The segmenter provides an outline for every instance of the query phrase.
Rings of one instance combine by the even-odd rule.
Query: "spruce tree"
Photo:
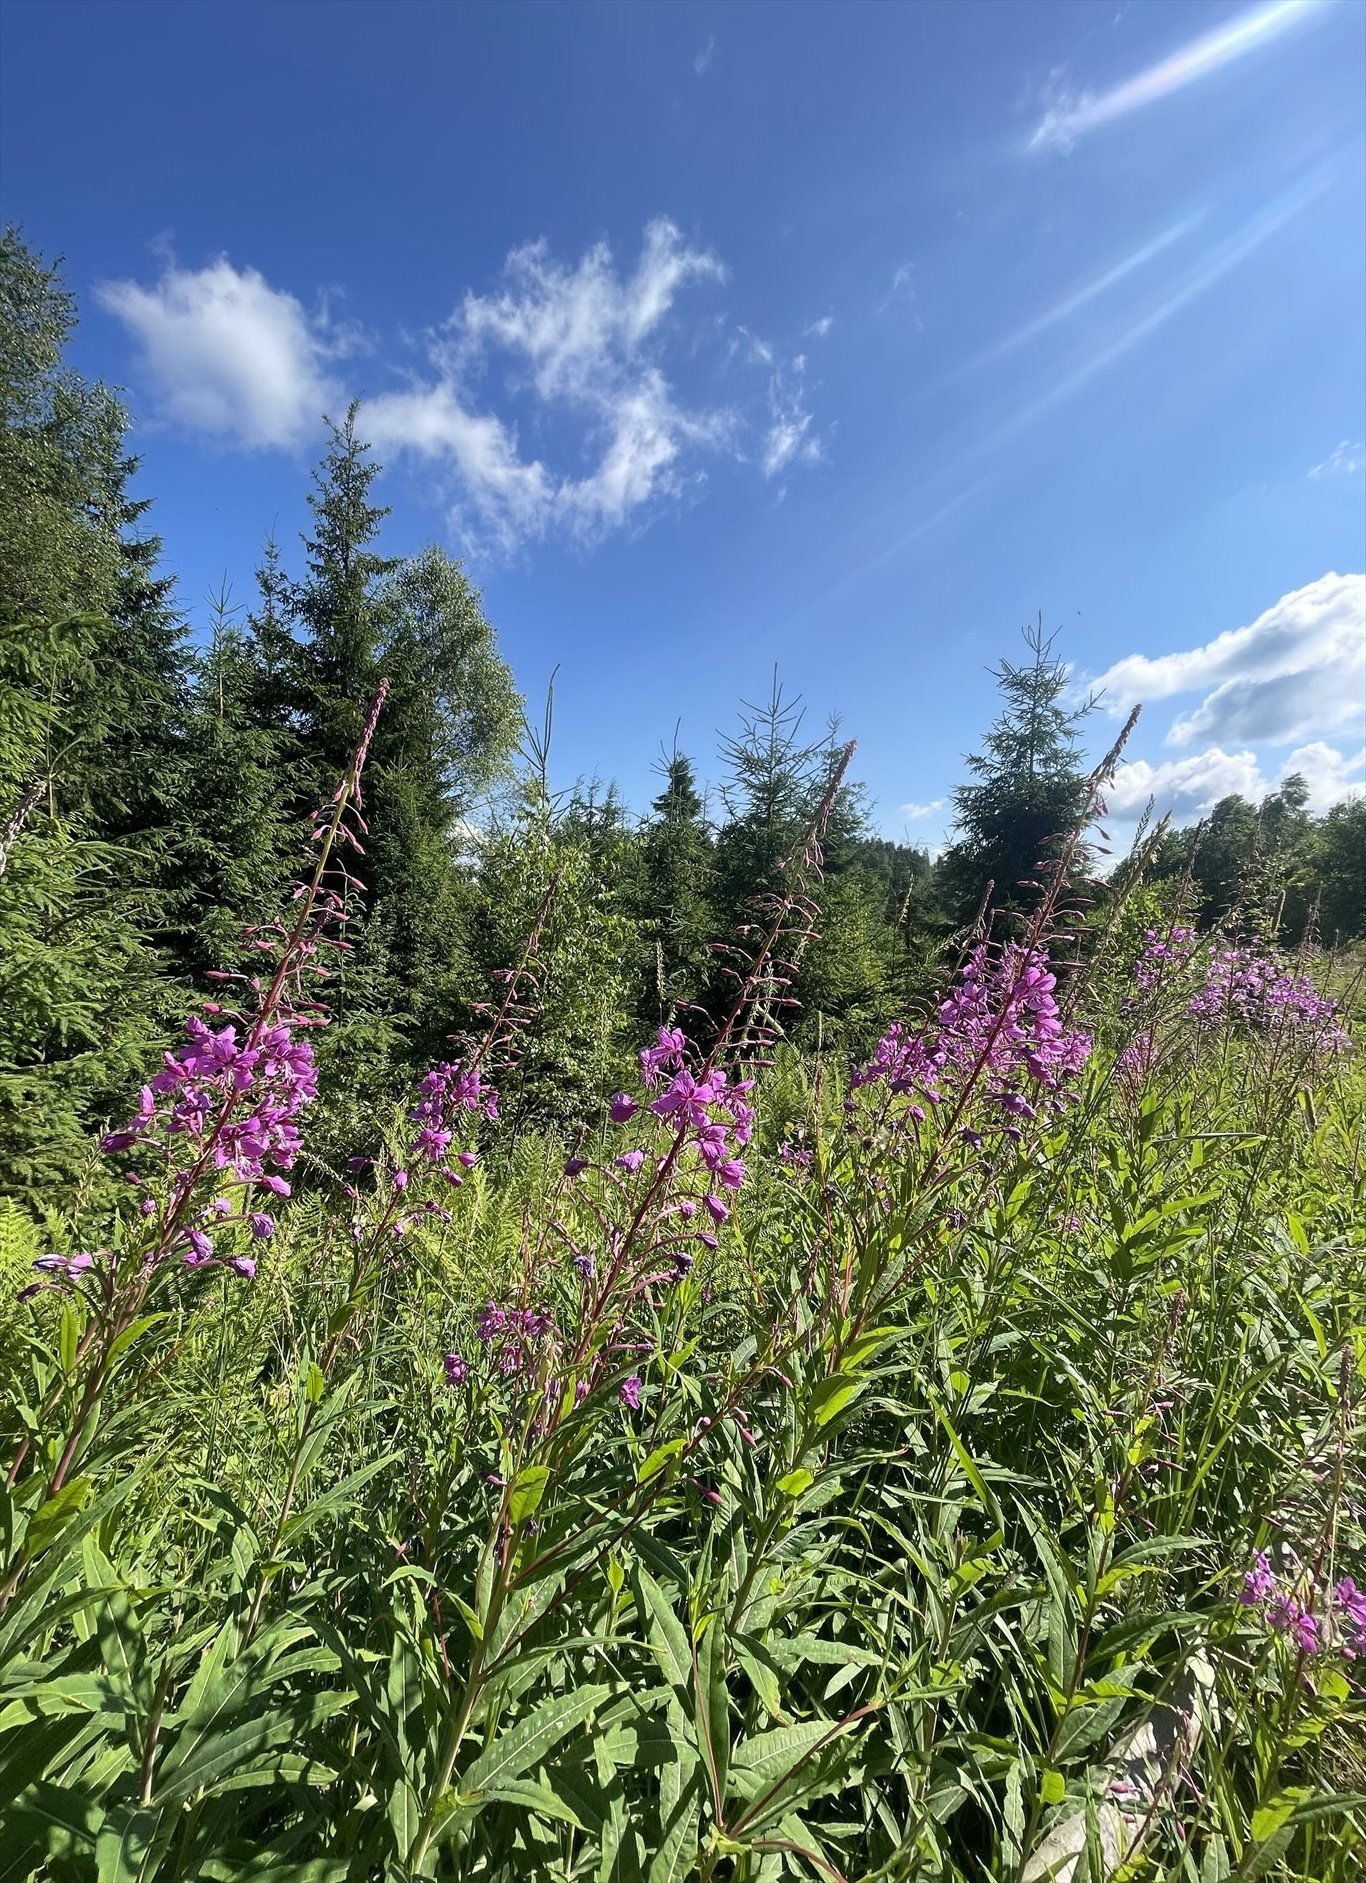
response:
[[[643,1020],[657,1025],[666,1022],[677,1008],[701,1001],[713,973],[710,944],[716,937],[717,917],[713,899],[714,847],[691,760],[675,746],[662,763],[663,788],[654,800],[641,838],[640,911],[645,943]]]
[[[966,758],[974,780],[953,793],[958,839],[943,859],[941,875],[952,907],[961,920],[972,917],[989,882],[995,907],[1025,909],[1035,900],[1039,864],[1051,858],[1085,812],[1086,781],[1077,729],[1091,708],[1089,701],[1074,709],[1065,703],[1069,685],[1068,667],[1054,656],[1056,636],[1045,636],[1041,624],[1023,630],[1030,659],[1020,666],[1005,660],[993,671],[1004,707],[985,737],[982,750]]]

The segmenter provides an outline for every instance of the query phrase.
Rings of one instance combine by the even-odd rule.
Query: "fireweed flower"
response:
[[[619,1399],[630,1409],[635,1411],[641,1408],[642,1383],[639,1376],[632,1374],[622,1381],[619,1390]]]
[[[1258,1606],[1268,1599],[1275,1587],[1276,1579],[1266,1552],[1260,1551],[1255,1555],[1253,1568],[1245,1573],[1238,1598],[1242,1606]]]
[[[644,1152],[639,1149],[634,1149],[621,1155],[614,1160],[616,1165],[624,1169],[631,1174],[635,1174],[640,1168],[644,1161]]]
[[[1338,1003],[1318,993],[1308,976],[1285,967],[1269,952],[1250,947],[1229,947],[1213,952],[1206,966],[1204,983],[1188,1002],[1187,1014],[1200,1025],[1211,1027],[1233,1022],[1255,1036],[1286,1033],[1308,1045],[1315,1054],[1350,1050],[1350,1040],[1341,1025]]]
[[[467,1379],[469,1370],[467,1362],[459,1352],[449,1352],[443,1356],[443,1366],[447,1385],[453,1388],[459,1387]]]
[[[627,1123],[635,1114],[637,1109],[636,1102],[626,1092],[617,1092],[609,1102],[609,1115],[614,1123]]]
[[[914,1097],[934,1107],[950,1092],[979,1080],[1002,1115],[1006,1135],[1018,1135],[1006,1121],[1016,1117],[1033,1122],[1041,1105],[1057,1103],[1066,1096],[1067,1083],[1083,1070],[1093,1048],[1090,1034],[1065,1028],[1055,996],[1056,982],[1045,950],[1013,944],[993,953],[984,942],[972,951],[953,989],[938,1010],[937,1022],[926,1037],[911,1036],[898,1022],[878,1042],[871,1061],[852,1076],[853,1089],[880,1084],[891,1098]],[[920,1120],[925,1116],[921,1105],[912,1105],[904,1115]]]

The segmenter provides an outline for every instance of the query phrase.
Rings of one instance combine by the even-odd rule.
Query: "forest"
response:
[[[0,1878],[362,1882],[408,1878],[1076,1880],[1353,1879],[1364,1842],[1366,1131],[1360,1049],[1366,908],[1366,799],[1315,812],[1295,775],[1258,805],[1227,797],[1190,829],[1148,813],[1121,853],[1107,835],[1105,800],[1129,728],[1096,763],[1096,702],[1077,697],[1071,650],[1042,625],[1002,633],[997,715],[966,759],[940,854],[879,836],[850,729],[773,682],[699,753],[656,725],[658,795],[633,807],[609,779],[557,776],[552,697],[525,699],[465,566],[440,545],[394,559],[362,403],[330,418],[300,543],[264,539],[255,571],[231,571],[194,631],[158,538],[120,395],[66,363],[78,311],[59,269],[10,228],[0,242],[0,1796]]]

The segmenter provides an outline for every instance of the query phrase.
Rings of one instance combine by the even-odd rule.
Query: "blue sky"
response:
[[[989,668],[1040,609],[1079,676],[1105,679],[1108,706],[1147,705],[1112,801],[1120,833],[1152,791],[1187,820],[1228,789],[1256,797],[1298,767],[1322,806],[1361,784],[1366,683],[1366,8],[1357,0],[1141,0],[784,4],[192,4],[8,0],[2,14],[2,211],[65,265],[84,312],[74,362],[127,388],[154,516],[192,621],[225,571],[245,601],[262,539],[273,526],[292,552],[323,412],[363,395],[363,424],[382,448],[395,554],[436,539],[467,559],[523,689],[534,704],[557,663],[555,774],[614,776],[637,804],[674,725],[705,771],[740,698],[764,694],[775,661],[816,722],[838,710],[887,834],[941,842],[948,797],[994,704]]]

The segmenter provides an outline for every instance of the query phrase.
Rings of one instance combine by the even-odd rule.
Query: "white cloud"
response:
[[[721,319],[703,331],[741,335],[744,363],[764,370],[767,391],[747,394],[743,408],[685,400],[674,383],[671,350],[686,362],[697,349],[697,327],[679,347],[678,303],[688,291],[726,278],[720,259],[661,217],[647,225],[635,265],[619,268],[605,242],[566,262],[543,239],[514,248],[494,289],[467,293],[447,322],[427,336],[427,365],[365,401],[361,427],[384,455],[421,458],[437,474],[431,481],[471,541],[505,552],[556,529],[588,541],[641,519],[660,501],[699,485],[707,453],[757,462],[766,478],[822,455],[804,393],[802,357],[777,367],[772,344]],[[101,297],[140,341],[164,411],[182,423],[247,446],[294,446],[315,432],[320,416],[347,403],[336,367],[352,338],[250,269],[238,270],[224,258],[197,272],[170,267],[155,287],[107,283]]]
[[[1311,0],[1269,0],[1234,17],[1223,25],[1188,42],[1175,53],[1100,95],[1070,89],[1062,72],[1052,74],[1043,99],[1043,113],[1027,145],[1030,150],[1069,150],[1081,136],[1158,102],[1263,45],[1291,27],[1326,13],[1327,8],[1313,5]]]
[[[885,313],[896,303],[915,299],[914,272],[914,263],[904,262],[895,267],[887,293],[876,305],[874,311],[879,314]]]
[[[815,465],[823,459],[822,444],[812,431],[813,415],[806,407],[804,377],[806,358],[799,354],[791,363],[787,372],[777,371],[770,380],[768,391],[770,421],[764,436],[760,462],[765,479],[771,479],[795,465]]]
[[[1118,821],[1138,817],[1151,797],[1159,814],[1170,811],[1178,824],[1204,816],[1223,797],[1236,794],[1254,805],[1292,774],[1302,774],[1309,789],[1309,807],[1317,813],[1364,790],[1360,775],[1366,767],[1366,748],[1349,757],[1321,740],[1296,748],[1273,774],[1264,773],[1253,751],[1227,752],[1216,746],[1186,758],[1153,764],[1141,759],[1121,763],[1106,797],[1108,809]]]
[[[714,34],[709,34],[705,47],[698,53],[693,62],[693,69],[696,76],[701,78],[711,69],[716,48],[716,42]]]
[[[539,461],[526,462],[518,455],[516,435],[495,416],[466,411],[449,381],[409,391],[385,394],[365,404],[363,429],[381,453],[405,447],[424,457],[453,463],[478,518],[500,550],[512,550],[521,539],[542,534],[556,505],[555,480]]]
[[[366,406],[366,423],[378,446],[446,459],[458,479],[458,502],[504,550],[557,524],[588,538],[621,525],[653,499],[681,489],[680,458],[687,447],[719,447],[730,442],[735,422],[726,409],[690,413],[677,402],[653,351],[678,293],[693,281],[724,278],[722,266],[710,252],[689,247],[674,224],[662,218],[647,226],[640,260],[631,274],[618,274],[608,247],[599,242],[571,268],[553,259],[545,240],[521,246],[509,255],[502,290],[486,296],[470,293],[432,346],[438,380],[403,393],[383,395]],[[578,476],[520,457],[515,430],[493,414],[472,411],[470,384],[500,358],[510,366],[510,390],[530,390],[541,408],[562,410],[583,427],[582,449],[596,459],[592,470]]]
[[[1366,450],[1360,442],[1353,443],[1345,439],[1340,441],[1326,459],[1310,468],[1307,475],[1311,481],[1320,481],[1330,477],[1354,475],[1366,468]]]
[[[252,447],[293,447],[316,431],[323,412],[335,410],[346,401],[330,371],[333,362],[350,347],[321,317],[311,316],[290,293],[272,288],[256,269],[237,270],[225,256],[196,271],[169,266],[154,287],[145,288],[132,281],[104,282],[96,289],[98,301],[126,325],[137,340],[164,413],[179,423]]]
[[[828,314],[810,322],[804,330],[805,336],[821,339],[827,337],[834,325],[834,316]]]
[[[925,819],[944,809],[945,801],[942,797],[923,803],[911,802],[900,806],[903,815],[912,821]]]
[[[1259,741],[1278,745],[1342,725],[1366,711],[1366,575],[1330,573],[1280,599],[1250,625],[1221,633],[1202,646],[1157,656],[1129,655],[1095,679],[1108,707],[1118,716],[1133,705],[1190,693],[1205,694],[1198,706],[1172,723],[1166,742],[1186,746],[1198,739]]]

